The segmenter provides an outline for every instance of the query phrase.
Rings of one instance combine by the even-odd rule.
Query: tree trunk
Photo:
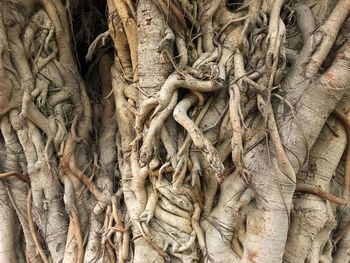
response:
[[[299,1],[285,0],[224,1],[220,0],[108,0],[104,1],[2,0],[0,4],[0,126],[0,262],[116,262],[120,263],[183,262],[332,263],[350,262],[350,92],[350,0]]]

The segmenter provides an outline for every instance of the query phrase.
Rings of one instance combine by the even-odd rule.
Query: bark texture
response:
[[[0,262],[63,263],[77,262],[160,263],[166,262],[259,263],[342,263],[350,261],[350,37],[350,0],[241,0],[105,0],[0,0],[0,216]]]

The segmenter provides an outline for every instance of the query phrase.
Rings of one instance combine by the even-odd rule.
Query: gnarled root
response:
[[[214,65],[215,66],[204,67],[198,71],[196,70],[190,69],[188,74],[183,74],[175,73],[171,74],[165,82],[158,94],[154,97],[144,100],[141,104],[139,109],[139,113],[136,117],[135,124],[135,128],[138,133],[142,131],[144,122],[154,108],[156,108],[152,116],[155,116],[156,113],[164,109],[170,102],[172,97],[175,90],[179,88],[183,88],[199,92],[213,92],[222,88],[224,84],[225,74],[225,70],[222,66],[218,67]],[[196,78],[198,77],[206,78],[210,80],[203,80]],[[209,70],[209,76],[207,75]],[[197,77],[193,77],[194,74]]]
[[[174,111],[173,115],[175,120],[187,130],[191,137],[195,146],[201,151],[208,161],[210,166],[213,170],[219,182],[223,181],[222,175],[224,171],[224,167],[220,160],[217,152],[215,148],[207,138],[203,134],[200,130],[191,119],[187,116],[187,112],[191,106],[193,106],[196,101],[197,103],[197,97],[191,94],[179,102]]]
[[[155,116],[151,121],[149,128],[146,134],[143,139],[143,144],[140,150],[140,162],[142,166],[146,165],[151,159],[153,154],[154,154],[153,150],[157,150],[155,148],[155,141],[156,137],[159,133],[167,118],[171,113],[175,107],[177,102],[178,95],[178,91],[175,91],[169,104],[165,109],[155,115]]]

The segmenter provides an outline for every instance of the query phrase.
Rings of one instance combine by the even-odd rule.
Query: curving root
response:
[[[269,45],[267,52],[266,59],[266,63],[269,67],[274,64],[275,61],[279,59],[280,49],[281,45],[281,41],[285,33],[284,23],[282,21],[280,17],[281,8],[282,8],[284,1],[285,0],[278,0],[273,2],[272,10],[271,11],[268,31],[268,35],[266,39],[266,41]]]
[[[95,197],[98,201],[105,205],[110,203],[110,198],[100,191],[97,187],[83,171],[77,166],[75,152],[76,146],[78,139],[73,131],[74,127],[72,125],[72,133],[68,135],[66,142],[63,156],[61,160],[61,165],[64,170],[68,173],[70,173],[80,180]]]
[[[298,192],[310,193],[318,196],[338,205],[345,205],[349,203],[350,179],[350,143],[349,145],[350,139],[350,122],[346,115],[338,109],[334,108],[333,114],[336,118],[343,126],[345,130],[347,138],[347,149],[345,166],[344,173],[343,190],[342,197],[338,197],[318,187],[298,183],[295,191]]]
[[[25,118],[27,116],[29,105],[30,100],[31,102],[31,94],[34,89],[34,80],[25,52],[24,47],[21,41],[20,36],[21,30],[19,25],[14,25],[8,33],[9,41],[11,50],[13,50],[13,59],[15,63],[15,66],[19,74],[20,78],[20,82],[22,94],[22,107],[20,115]]]
[[[187,116],[187,112],[191,106],[193,106],[197,101],[197,97],[192,94],[188,94],[183,100],[179,102],[174,111],[173,116],[176,121],[185,128],[191,137],[195,146],[200,150],[205,157],[213,171],[219,182],[222,182],[224,178],[222,176],[224,171],[224,167],[220,160],[217,152],[215,148],[207,138],[203,134],[197,125]]]
[[[347,200],[345,200],[342,198],[335,196],[328,192],[318,187],[308,185],[304,184],[298,183],[296,187],[295,192],[309,193],[312,194],[316,195],[327,200],[331,202],[339,205],[343,205],[347,204]]]
[[[157,192],[150,186],[148,186],[147,189],[147,194],[148,194],[147,198],[147,202],[146,206],[144,210],[141,214],[139,219],[141,223],[142,222],[145,222],[147,225],[152,218],[153,218],[155,211],[158,199]]]
[[[167,126],[163,126],[161,130],[161,139],[164,146],[167,152],[167,158],[172,166],[172,167],[176,167],[177,165],[177,160],[176,155],[177,145],[173,139],[171,137],[166,127]]]
[[[199,7],[199,23],[202,34],[201,38],[202,42],[203,52],[194,64],[193,67],[196,67],[200,65],[204,64],[204,61],[213,61],[217,58],[218,54],[218,50],[214,47],[214,38],[213,17],[221,4],[221,0],[214,0],[212,1],[203,1]]]
[[[24,175],[23,174],[19,172],[14,171],[12,172],[0,173],[0,180],[8,178],[14,176],[27,183],[30,183],[30,178],[28,176]]]
[[[143,101],[140,106],[138,115],[136,116],[135,125],[135,130],[139,133],[142,131],[144,123],[146,119],[150,114],[153,109],[156,108],[152,116],[156,116],[154,115],[169,105],[173,95],[174,91],[179,88],[183,88],[199,92],[213,92],[218,90],[222,88],[224,84],[225,76],[225,70],[223,66],[218,67],[217,65],[209,65],[209,67],[202,67],[199,71],[191,70],[187,73],[180,74],[176,73],[171,74],[165,82],[156,97],[151,97]],[[205,78],[207,79],[198,79],[197,77]],[[193,77],[194,74],[196,77]]]
[[[171,43],[173,43],[175,39],[175,36],[173,31],[170,27],[166,25],[164,31],[164,36],[160,43],[158,47],[158,52],[162,52],[165,48],[171,45]]]
[[[148,131],[147,132],[143,139],[143,144],[140,150],[140,163],[143,167],[144,166],[149,163],[151,159],[154,152],[152,152],[155,147],[155,141],[156,137],[159,133],[163,126],[167,118],[171,113],[175,107],[177,102],[178,95],[178,91],[175,91],[170,102],[166,108],[160,112],[156,114],[156,116],[151,120]]]
[[[195,203],[194,206],[194,212],[191,219],[191,225],[194,230],[196,234],[199,246],[202,252],[204,257],[205,257],[207,253],[206,249],[205,238],[202,230],[199,224],[199,222],[201,211],[200,207],[198,203]]]
[[[110,33],[109,30],[105,32],[104,32],[97,36],[95,40],[91,43],[88,49],[87,54],[85,58],[87,61],[91,61],[99,46],[101,41],[101,45],[104,46],[107,38],[110,37]]]
[[[306,71],[304,73],[307,78],[311,78],[317,74],[322,64],[325,60],[337,38],[338,33],[340,30],[350,11],[350,2],[346,0],[338,1],[336,5],[330,14],[328,18],[311,36],[308,41],[309,47],[308,53],[305,57],[309,58],[308,59],[306,67]]]
[[[173,189],[172,185],[165,179],[160,179],[156,181],[156,188],[161,194],[163,196],[177,206],[183,210],[192,213],[194,210],[193,205],[190,199],[186,196],[180,196],[180,195],[176,193],[175,189]]]

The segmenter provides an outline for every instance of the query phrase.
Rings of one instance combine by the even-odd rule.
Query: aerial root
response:
[[[270,18],[268,31],[268,35],[265,41],[269,44],[266,57],[266,62],[269,67],[275,63],[277,64],[276,60],[278,60],[280,52],[281,40],[285,33],[284,23],[281,21],[280,14],[282,6],[283,6],[284,0],[278,0],[273,3]]]
[[[104,206],[109,203],[110,203],[110,198],[100,191],[98,188],[82,170],[77,166],[76,161],[75,152],[77,140],[78,137],[74,134],[76,133],[74,132],[70,134],[69,134],[65,145],[64,154],[61,160],[61,165],[62,167],[70,172],[82,182],[95,197],[101,204],[105,204]],[[73,138],[76,137],[75,139]]]
[[[191,177],[191,185],[194,187],[198,178],[202,176],[202,168],[199,161],[198,157],[194,154],[190,156],[191,164],[192,162]]]
[[[91,61],[95,53],[99,46],[100,45],[104,46],[109,36],[110,38],[110,34],[109,30],[105,32],[104,32],[97,36],[95,40],[91,43],[88,49],[87,54],[85,59],[88,61]]]
[[[188,160],[187,156],[182,156],[179,161],[176,168],[173,174],[173,180],[172,182],[174,189],[181,189],[181,187],[183,184],[187,170]]]
[[[195,203],[194,206],[194,212],[191,219],[191,225],[194,230],[196,234],[199,246],[202,252],[204,257],[206,256],[207,252],[204,234],[199,224],[199,222],[201,211],[199,204]]]
[[[243,169],[243,148],[242,135],[241,122],[239,113],[240,101],[240,91],[238,85],[234,84],[232,88],[229,89],[230,100],[229,104],[230,114],[230,118],[233,132],[232,139],[232,159],[234,164],[238,170],[242,171]]]
[[[172,213],[173,214],[177,216],[182,217],[189,220],[191,219],[190,213],[180,208],[175,204],[174,204],[165,197],[161,196],[157,204],[158,205],[164,210],[167,211],[171,211]]]
[[[159,247],[150,233],[148,228],[146,224],[145,223],[141,223],[137,220],[134,220],[134,225],[138,228],[142,235],[149,244],[157,251],[159,255],[165,258],[169,258],[168,254]]]
[[[73,226],[74,231],[73,229],[74,234],[78,249],[77,258],[77,263],[82,263],[84,259],[84,254],[83,237],[82,235],[80,223],[77,211],[74,209],[72,209],[70,215],[71,222]]]
[[[177,146],[173,139],[171,137],[165,125],[161,129],[161,139],[164,146],[167,152],[167,159],[171,164],[172,167],[176,167],[177,165],[177,161],[176,154]],[[166,162],[164,165],[167,164]]]
[[[158,199],[157,193],[155,189],[152,188],[154,187],[148,186],[147,188],[147,192],[148,196],[147,197],[147,201],[146,206],[144,210],[141,214],[139,218],[140,223],[141,222],[145,222],[148,226],[150,220],[153,218],[157,203]]]
[[[323,63],[337,38],[338,33],[341,28],[341,26],[347,18],[350,11],[350,5],[349,1],[344,0],[338,1],[329,16],[327,20],[313,33],[309,39],[309,50],[307,55],[308,61],[306,61],[306,70],[304,73],[307,78],[311,78],[315,76],[318,72],[322,64]]]
[[[165,82],[159,92],[155,97],[151,97],[143,101],[140,106],[138,115],[136,116],[135,125],[135,129],[137,133],[140,133],[147,118],[154,109],[152,116],[156,116],[157,113],[166,108],[169,104],[173,96],[174,91],[179,88],[183,88],[199,92],[213,92],[218,90],[222,88],[224,84],[225,74],[225,70],[222,65],[218,66],[214,64],[210,65],[204,66],[197,70],[189,69],[187,73],[181,73],[183,74],[175,73],[171,74]],[[200,77],[201,79],[196,78]]]
[[[154,189],[150,184],[147,188],[148,198],[145,210],[144,211],[139,219],[135,224],[142,228],[141,233],[145,238],[158,252],[162,257],[167,257],[167,251],[173,256],[181,258],[188,258],[186,251],[191,250],[197,240],[202,251],[206,254],[206,249],[203,232],[199,224],[200,215],[201,211],[200,206],[193,198],[194,204],[194,209],[187,210],[187,207],[181,207],[187,202],[190,206],[191,202],[188,198],[186,202],[187,196],[193,196],[193,194],[189,194],[187,190],[183,189],[183,185],[174,186],[174,183],[165,185],[159,187],[159,183],[164,185],[165,181],[159,179],[153,182],[157,185]],[[159,251],[160,248],[153,237],[151,231],[158,231],[149,225],[149,221],[154,217],[156,223],[165,231],[169,227],[173,229],[177,229],[186,240],[179,241],[176,236],[170,233],[170,240],[165,239],[165,244],[162,249],[163,252]],[[187,171],[187,162],[183,161],[182,167]],[[158,198],[157,190],[161,193]],[[168,250],[169,244],[172,247]]]
[[[169,104],[165,109],[160,112],[157,113],[155,117],[151,120],[149,127],[146,134],[143,139],[143,144],[140,150],[140,163],[143,167],[144,166],[149,163],[152,157],[155,143],[156,136],[158,135],[164,124],[164,123],[167,118],[171,113],[175,107],[177,102],[178,95],[178,91],[175,91]]]
[[[31,189],[28,190],[27,203],[27,212],[28,222],[29,228],[33,238],[33,240],[40,256],[42,259],[44,263],[49,263],[49,261],[45,253],[43,248],[37,235],[37,231],[35,230],[35,226],[33,221],[32,210],[32,193]]]
[[[350,184],[350,122],[348,118],[343,112],[336,108],[335,108],[333,112],[333,113],[336,118],[343,126],[345,130],[347,139],[346,159],[345,166],[344,176],[343,189],[343,199],[349,202],[349,194],[350,188],[349,190]]]
[[[335,237],[333,243],[334,241],[334,245],[336,245],[339,241],[345,237],[350,230],[350,222],[348,222],[345,227],[344,227],[339,231],[338,232]]]
[[[112,205],[107,207],[105,220],[104,227],[104,233],[102,237],[102,244],[108,243],[115,251],[118,255],[118,262],[123,262],[129,259],[129,244],[130,240],[129,233],[129,226],[124,226],[124,223],[123,223],[119,205],[122,192],[118,191],[112,198]],[[113,234],[115,234],[115,238],[116,244],[111,239]],[[124,220],[126,223],[128,218],[126,213]],[[113,222],[115,224],[113,227]]]
[[[166,179],[161,179],[163,180],[157,180],[156,183],[156,188],[161,194],[163,196],[169,200],[177,206],[183,210],[191,213],[194,209],[192,204],[190,200],[187,197],[183,196],[180,197],[179,195],[175,193],[175,191],[171,185]]]
[[[24,175],[21,173],[14,171],[12,172],[0,173],[0,180],[6,179],[13,176],[18,178],[23,181],[27,183],[30,183],[30,178],[28,176]]]
[[[343,205],[347,204],[347,200],[345,200],[342,198],[335,196],[328,192],[318,187],[304,184],[298,183],[296,187],[295,192],[309,193],[312,194],[316,195],[327,200],[331,202],[339,205]]]
[[[224,178],[222,176],[224,171],[224,167],[220,160],[217,152],[215,148],[207,138],[203,134],[197,125],[187,116],[187,112],[191,106],[193,106],[197,99],[193,94],[189,94],[181,101],[178,104],[175,108],[173,115],[174,119],[182,126],[185,128],[191,137],[195,146],[199,149],[206,158],[210,166],[213,170],[219,182],[222,182]]]
[[[158,47],[158,52],[162,52],[166,47],[170,47],[171,45],[175,40],[175,36],[173,31],[170,27],[166,25],[166,26],[164,30],[164,36],[160,43]]]
[[[333,114],[337,120],[341,123],[345,130],[347,139],[346,159],[344,173],[343,190],[342,197],[338,197],[318,187],[298,183],[296,187],[296,192],[301,192],[313,194],[325,199],[333,203],[340,205],[345,205],[349,203],[350,171],[350,143],[349,145],[350,137],[350,122],[346,115],[341,111],[335,107]]]

